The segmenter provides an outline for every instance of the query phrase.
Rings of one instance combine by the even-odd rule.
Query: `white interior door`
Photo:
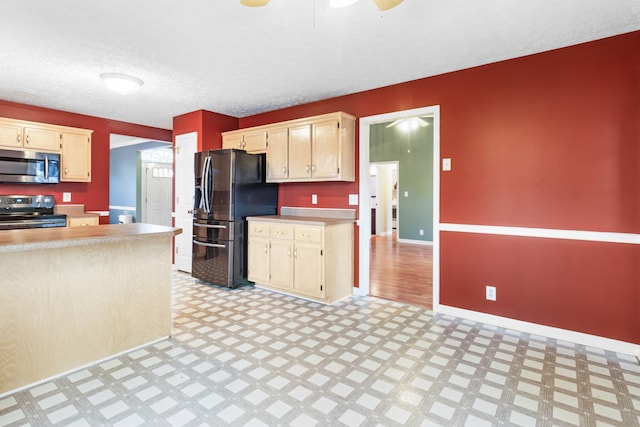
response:
[[[144,179],[144,183],[142,195],[143,199],[142,222],[153,224],[171,226],[172,192],[172,170],[170,164],[155,164],[143,163]]]
[[[193,205],[195,191],[194,180],[194,155],[197,150],[197,132],[193,132],[176,136],[175,143],[176,150],[175,157],[175,226],[182,229],[182,233],[175,237],[175,266],[179,270],[191,273],[193,221]]]

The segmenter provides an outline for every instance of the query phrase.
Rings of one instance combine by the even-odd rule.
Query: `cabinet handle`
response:
[[[265,246],[264,251],[266,255],[268,252],[268,246],[266,243]]]
[[[21,136],[19,133],[17,136],[17,142],[20,143],[21,141]]]
[[[27,133],[26,140],[26,144],[29,144],[29,136]]]
[[[69,168],[65,167],[64,172],[66,174],[68,174],[68,169]]]
[[[308,173],[310,170],[310,165],[306,165],[306,172]]]
[[[288,256],[291,257],[291,251],[289,248],[288,252]]]
[[[282,170],[283,173],[286,173],[286,167],[283,167]]]
[[[315,165],[312,165],[311,168],[312,172],[315,171],[316,168]]]
[[[298,248],[294,249],[294,257],[297,258],[297,249]]]

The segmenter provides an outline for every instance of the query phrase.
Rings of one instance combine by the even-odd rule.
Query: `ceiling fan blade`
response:
[[[257,7],[264,6],[270,1],[268,0],[240,0],[240,3],[245,6],[253,7]]]
[[[384,11],[392,8],[400,4],[404,0],[373,0],[379,10]]]

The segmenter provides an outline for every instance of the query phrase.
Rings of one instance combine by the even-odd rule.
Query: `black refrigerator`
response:
[[[266,171],[266,160],[264,154],[250,154],[242,150],[232,149],[221,149],[195,153],[195,186],[192,267],[192,276],[205,282],[230,288],[234,288],[251,283],[247,279],[247,216],[277,214],[278,185],[265,183]]]

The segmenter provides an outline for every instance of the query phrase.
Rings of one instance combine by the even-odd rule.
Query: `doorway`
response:
[[[432,174],[431,180],[432,186],[432,218],[431,222],[432,242],[432,293],[433,309],[436,310],[439,304],[439,189],[440,185],[439,174],[440,142],[439,138],[440,118],[440,111],[439,106],[426,107],[360,118],[360,157],[359,161],[360,179],[359,231],[359,287],[355,290],[358,295],[369,295],[371,291],[370,281],[371,251],[371,233],[367,232],[371,229],[371,221],[372,217],[370,209],[371,192],[370,157],[372,127],[377,124],[396,122],[413,117],[428,116],[433,117]],[[406,192],[400,191],[399,198],[403,198]],[[410,192],[406,191],[408,198]]]
[[[171,142],[151,140],[124,135],[110,134],[109,207],[109,223],[114,224],[125,222],[145,222],[154,221],[154,217],[148,218],[142,210],[147,207],[144,202],[149,200],[162,202],[158,208],[158,222],[151,223],[165,224],[167,220],[167,208],[170,221],[171,211],[171,205],[166,203],[166,189],[168,185],[165,181],[172,181],[173,177],[166,177],[162,179],[164,185],[153,185],[146,188],[146,172],[144,168],[144,162],[152,167],[151,172],[153,176],[153,167],[157,168],[156,175],[166,174],[167,165],[173,163],[173,153],[171,147]],[[142,153],[146,153],[144,157]]]
[[[391,161],[389,162],[380,162],[370,163],[370,183],[371,223],[371,232],[372,236],[388,236],[393,240],[397,239],[398,223],[398,161]]]

